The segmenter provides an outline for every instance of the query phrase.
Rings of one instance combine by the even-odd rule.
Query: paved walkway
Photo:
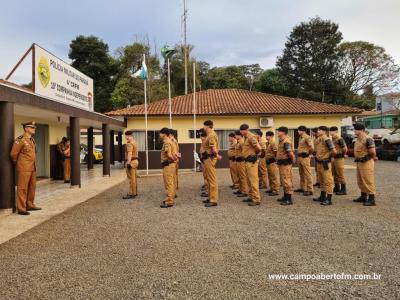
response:
[[[219,170],[220,206],[212,208],[204,208],[197,190],[202,181],[201,174],[182,174],[176,207],[162,210],[158,206],[165,195],[161,177],[153,176],[140,179],[139,197],[134,200],[121,200],[127,184],[122,183],[91,199],[74,207],[9,241],[0,245],[0,298],[9,299],[302,299],[400,299],[400,268],[398,251],[400,243],[400,207],[398,182],[400,163],[380,161],[377,165],[378,207],[364,207],[351,201],[358,194],[354,167],[345,169],[349,182],[349,196],[334,197],[334,206],[323,207],[309,198],[298,195],[294,197],[295,205],[288,207],[280,206],[275,197],[270,197],[263,193],[262,206],[250,208],[231,194],[228,170]],[[269,274],[302,274],[317,275],[322,274],[381,274],[381,280],[315,280],[309,281],[271,280]]]

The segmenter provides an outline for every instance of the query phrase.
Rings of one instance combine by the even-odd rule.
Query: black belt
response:
[[[257,163],[258,157],[259,156],[255,155],[253,156],[249,156],[245,158],[246,163],[247,162],[250,162],[254,164],[256,161]]]
[[[235,158],[236,162],[241,162],[245,159],[242,157],[237,157]]]
[[[363,163],[368,161],[372,159],[373,158],[369,155],[359,158],[357,158],[356,157],[355,162],[358,162]]]
[[[324,169],[325,170],[329,170],[329,163],[332,161],[328,160],[318,160],[317,158],[317,163],[320,164],[322,164]]]
[[[236,161],[235,157],[229,157],[229,160],[232,161]]]
[[[278,159],[277,162],[278,165],[291,165],[292,163],[291,159]]]
[[[161,164],[163,168],[167,166],[168,166],[174,162],[175,161],[169,160],[165,160],[161,162]]]
[[[205,160],[209,158],[211,158],[211,159],[216,157],[216,155],[214,154],[209,154],[206,152],[202,154],[202,159]]]
[[[337,154],[333,157],[336,159],[344,158],[344,154]]]
[[[269,158],[271,159],[266,159],[266,164],[269,165],[276,162],[276,159],[274,158]]]
[[[298,156],[304,158],[306,158],[310,156],[310,154],[305,152],[301,152],[303,153],[298,153]]]

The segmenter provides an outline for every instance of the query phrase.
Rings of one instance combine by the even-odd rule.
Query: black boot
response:
[[[281,202],[280,205],[291,205],[293,204],[292,199],[292,195],[290,194],[286,194],[286,199]]]
[[[353,200],[353,202],[362,203],[366,202],[367,200],[367,193],[361,193],[361,196],[358,198]]]
[[[332,194],[328,194],[326,198],[325,198],[323,202],[320,203],[320,205],[332,205]]]
[[[347,195],[346,186],[346,184],[341,184],[341,188],[340,191],[336,192],[336,195]]]
[[[370,196],[369,194],[368,200],[367,200],[362,204],[365,206],[373,206],[377,205],[375,203],[375,195],[371,194]]]
[[[333,192],[336,193],[340,191],[340,184],[339,183],[335,183],[334,185],[334,189]]]
[[[317,198],[313,198],[313,201],[323,202],[325,200],[326,196],[326,192],[322,191],[321,192],[321,193],[319,197]]]
[[[282,202],[286,201],[287,197],[287,195],[288,194],[284,193],[283,197],[277,199],[278,202]]]

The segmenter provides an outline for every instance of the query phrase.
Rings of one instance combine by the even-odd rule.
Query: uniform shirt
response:
[[[205,139],[201,140],[200,150],[199,148],[200,154],[201,154],[205,152],[204,147],[206,139]]]
[[[246,158],[249,156],[255,156],[257,153],[257,145],[259,145],[258,141],[255,135],[249,132],[245,138],[244,137],[243,152],[243,157]]]
[[[219,148],[218,143],[218,137],[214,130],[211,130],[209,134],[208,134],[204,144],[204,151],[208,153],[209,155],[212,154],[213,154],[212,149],[214,147],[216,147],[217,152]]]
[[[12,160],[16,165],[17,171],[24,172],[32,172],[36,171],[36,145],[34,140],[32,137],[30,138],[25,134],[15,139],[10,155]]]
[[[334,136],[336,137],[332,137],[332,140],[334,145],[337,152],[337,154],[341,154],[344,155],[345,153],[346,148],[346,144],[343,138],[339,136]]]
[[[174,138],[170,138],[173,146],[173,151],[175,154],[179,153],[179,145],[176,139]]]
[[[64,158],[70,158],[70,156],[68,153],[67,156],[64,152],[71,147],[69,145],[68,147],[65,143],[61,142],[57,144],[57,149]]]
[[[228,151],[228,156],[229,158],[237,156],[236,155],[236,150],[237,140],[235,139],[231,142],[230,143]]]
[[[322,135],[316,139],[315,143],[316,159],[320,161],[325,160],[329,160],[330,158],[330,151],[335,148],[333,143],[331,139],[326,135]]]
[[[266,145],[267,143],[265,139],[263,138],[261,138],[259,142],[259,143],[261,147],[261,149],[260,156],[264,156],[265,158],[266,149],[267,145]]]
[[[237,157],[243,157],[243,145],[244,143],[243,138],[240,138],[237,142],[235,150],[236,156]]]
[[[163,145],[161,151],[161,162],[163,162],[167,160],[171,160],[171,158],[169,158],[173,156],[173,145],[172,141],[168,138],[166,138],[163,143]]]
[[[309,153],[310,151],[310,147],[313,147],[313,143],[311,138],[309,135],[305,134],[299,137],[298,152],[299,153]]]
[[[277,158],[278,160],[289,159],[288,152],[293,152],[293,147],[291,139],[289,136],[284,137],[286,138],[280,139],[279,140],[278,148],[277,151]]]
[[[278,146],[275,140],[276,139],[271,139],[266,145],[266,153],[265,158],[268,159],[276,158],[276,154],[278,150]]]
[[[370,137],[369,137],[364,133],[362,133],[357,139],[354,145],[354,154],[355,158],[362,158],[370,154],[368,150],[372,148],[375,148],[375,144],[374,140]]]
[[[136,142],[134,141],[132,142],[128,141],[125,147],[125,161],[127,161],[128,157],[128,153],[131,152],[132,152],[131,160],[134,160],[138,158],[138,147]]]

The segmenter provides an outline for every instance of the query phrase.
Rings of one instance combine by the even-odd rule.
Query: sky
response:
[[[188,12],[187,30],[188,42],[194,45],[193,55],[199,60],[207,61],[212,66],[217,66],[259,63],[264,69],[274,67],[277,56],[281,54],[285,41],[293,26],[316,16],[337,22],[345,41],[365,40],[384,47],[391,56],[400,64],[400,41],[398,31],[400,27],[400,0],[187,0]],[[68,62],[69,43],[78,35],[96,35],[109,45],[110,50],[114,55],[117,48],[131,43],[145,36],[160,49],[165,43],[172,45],[182,42],[181,17],[183,10],[182,0],[56,0],[16,0],[12,1],[0,0],[0,78],[4,78],[31,44],[35,42],[64,60]],[[30,64],[27,60],[10,80],[19,83],[30,82]]]

